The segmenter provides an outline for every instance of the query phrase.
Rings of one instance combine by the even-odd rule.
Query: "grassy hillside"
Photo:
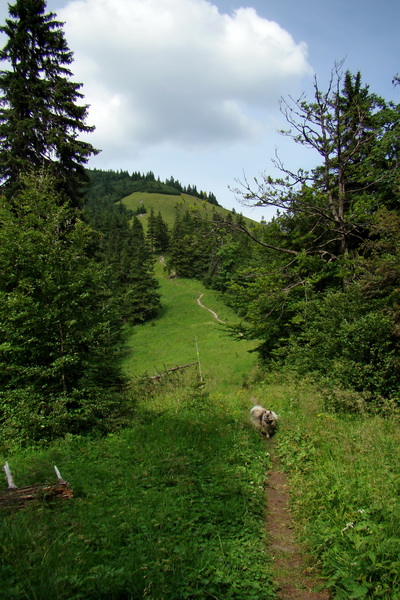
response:
[[[179,206],[183,211],[196,209],[203,215],[211,218],[214,211],[225,217],[232,212],[220,206],[216,206],[205,201],[186,194],[176,195],[161,194],[142,192],[135,192],[120,201],[129,208],[135,211],[138,207],[145,206],[147,213],[139,216],[146,228],[149,213],[152,207],[156,215],[160,211],[163,218],[170,228],[173,226],[176,215],[176,207]],[[246,217],[245,220],[249,225],[254,222]]]
[[[256,355],[249,352],[256,346],[256,342],[237,341],[229,336],[223,324],[216,320],[212,314],[196,302],[202,293],[201,303],[205,306],[213,309],[221,321],[227,324],[237,322],[237,317],[221,300],[217,292],[206,289],[199,281],[184,279],[169,279],[161,276],[163,268],[159,262],[157,268],[159,275],[162,298],[162,313],[153,321],[131,329],[128,344],[130,351],[125,361],[125,368],[129,377],[137,377],[146,372],[150,375],[178,365],[182,365],[196,361],[198,348],[201,368],[209,389],[221,392],[238,388],[247,381],[256,364]]]
[[[0,458],[9,461],[18,486],[51,481],[52,465],[56,464],[76,494],[72,501],[48,503],[41,501],[19,510],[2,507],[0,563],[2,597],[12,600],[196,600],[275,600],[274,563],[268,555],[265,502],[265,488],[269,465],[269,448],[249,423],[248,412],[255,396],[261,403],[277,411],[282,419],[275,443],[290,478],[297,535],[314,558],[309,569],[321,568],[334,600],[363,599],[400,600],[399,566],[400,522],[399,482],[400,438],[398,423],[394,418],[330,413],[315,386],[284,374],[265,374],[257,379],[256,358],[248,343],[229,339],[222,324],[196,302],[202,292],[202,304],[214,310],[225,323],[236,319],[217,296],[193,280],[165,279],[158,264],[164,312],[152,322],[128,331],[124,370],[132,380],[133,411],[128,425],[101,439],[70,435],[45,449],[35,449]],[[198,365],[155,380],[143,376],[197,360],[198,347],[204,383],[200,384]]]
[[[248,412],[251,402],[246,382],[255,366],[255,356],[247,352],[249,346],[232,341],[208,311],[197,304],[199,294],[204,293],[202,302],[220,313],[220,319],[232,319],[233,315],[197,282],[163,279],[162,284],[164,312],[154,322],[128,332],[131,349],[125,360],[125,370],[134,380],[132,392],[135,411],[129,427],[99,440],[70,435],[47,450],[36,450],[1,458],[9,460],[17,485],[51,480],[52,465],[56,464],[75,492],[75,499],[61,503],[31,505],[21,510],[4,510],[4,518],[0,520],[2,593],[11,600],[143,600],[221,599],[232,600],[272,600],[275,596],[266,551],[264,520],[264,483],[268,460],[259,435],[248,424]],[[196,338],[205,382],[201,384],[196,366],[152,382],[139,375],[197,359]]]

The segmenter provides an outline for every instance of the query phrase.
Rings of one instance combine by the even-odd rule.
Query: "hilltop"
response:
[[[211,204],[205,200],[183,193],[173,195],[161,193],[139,192],[135,192],[121,199],[121,203],[137,214],[146,229],[148,218],[151,208],[153,208],[155,214],[161,213],[162,218],[171,229],[175,221],[177,210],[184,212],[187,210],[192,211],[198,211],[201,215],[210,219],[215,213],[225,218],[233,212],[220,206]],[[253,221],[244,216],[245,221],[250,225]]]
[[[155,214],[160,213],[166,224],[171,228],[175,221],[177,210],[186,211],[197,211],[204,217],[212,218],[214,212],[225,218],[236,213],[220,206],[214,194],[210,192],[198,191],[196,185],[183,186],[180,182],[172,177],[163,182],[158,178],[151,171],[145,174],[134,172],[130,175],[127,171],[118,171],[93,169],[87,171],[91,183],[86,193],[87,205],[97,207],[106,205],[110,206],[121,203],[139,217],[146,229],[149,214],[152,208]],[[256,222],[244,216],[245,222],[249,225]]]
[[[185,194],[205,201],[211,205],[219,206],[218,202],[215,196],[212,192],[198,191],[196,184],[184,186],[172,176],[163,182],[159,177],[157,179],[152,171],[146,173],[134,172],[130,175],[128,171],[120,171],[93,169],[85,170],[89,180],[89,185],[86,191],[86,197],[89,202],[95,200],[102,199],[106,199],[108,203],[116,202],[127,196],[137,192],[175,196],[179,196]]]

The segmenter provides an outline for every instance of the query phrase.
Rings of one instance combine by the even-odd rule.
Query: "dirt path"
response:
[[[327,591],[321,590],[321,581],[308,563],[300,548],[295,542],[289,505],[289,486],[274,447],[274,439],[267,442],[271,460],[271,471],[269,472],[267,498],[267,529],[269,540],[269,546],[272,558],[273,571],[275,572],[275,578],[279,586],[278,599],[283,600],[329,600],[330,596]]]
[[[222,324],[226,324],[222,321],[214,311],[209,308],[205,306],[201,303],[201,300],[204,294],[202,292],[197,300],[198,305],[207,310],[211,313],[216,320]]]

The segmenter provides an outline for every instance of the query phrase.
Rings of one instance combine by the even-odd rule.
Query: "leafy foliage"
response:
[[[336,416],[324,410],[321,398],[315,398],[315,390],[300,380],[300,384],[294,385],[291,397],[286,394],[280,409],[285,416],[280,432],[278,451],[289,473],[292,492],[292,504],[298,524],[298,534],[319,563],[332,597],[338,600],[379,598],[390,600],[400,597],[399,564],[399,504],[396,465],[399,457],[398,420],[368,415],[356,418],[344,413]]]
[[[287,170],[279,158],[275,161],[285,177],[274,180],[266,174],[261,181],[255,179],[256,191],[246,179],[237,191],[246,203],[273,206],[281,210],[271,222],[251,231],[243,225],[238,227],[259,246],[241,269],[234,270],[225,287],[226,298],[248,324],[237,329],[251,339],[262,339],[258,349],[264,361],[286,365],[299,371],[329,377],[334,384],[365,393],[371,405],[381,406],[384,398],[398,402],[400,385],[399,349],[398,243],[399,197],[398,162],[399,158],[400,108],[371,93],[362,83],[360,74],[341,73],[336,67],[326,94],[321,91],[316,80],[314,101],[308,102],[303,98],[283,102],[282,109],[291,129],[283,133],[298,143],[316,150],[321,158],[321,164],[310,173],[300,170],[294,173]]]

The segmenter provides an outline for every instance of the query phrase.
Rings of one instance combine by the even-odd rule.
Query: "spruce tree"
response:
[[[0,180],[8,197],[12,194],[21,175],[32,170],[50,169],[60,189],[64,190],[75,205],[79,204],[80,190],[86,179],[84,166],[92,155],[99,153],[91,144],[78,139],[80,134],[91,132],[95,128],[85,124],[89,106],[77,104],[83,96],[79,91],[81,84],[70,81],[72,74],[68,67],[73,61],[73,53],[69,50],[62,28],[62,23],[57,21],[55,13],[46,13],[46,0],[18,0],[8,8],[10,17],[0,31],[8,36],[8,40],[0,53],[0,61],[6,61],[8,69],[0,71]]]
[[[168,226],[163,219],[160,210],[156,218],[156,241],[157,245],[156,250],[159,252],[165,252],[168,250],[169,242],[169,233]]]
[[[69,432],[87,431],[109,412],[113,396],[112,389],[117,389],[121,381],[117,361],[120,328],[108,284],[108,270],[104,265],[88,257],[89,252],[98,235],[77,217],[78,211],[62,201],[54,189],[52,179],[26,176],[20,191],[14,195],[12,203],[0,196],[0,401],[1,409],[0,436],[3,440],[9,436],[16,441],[46,439]]]
[[[146,238],[151,252],[155,252],[156,246],[156,218],[155,216],[153,207],[151,207],[150,212],[148,218],[148,225]]]
[[[127,274],[129,271],[129,276],[127,280],[123,299],[123,303],[125,320],[132,324],[144,322],[156,316],[160,308],[160,302],[159,285],[154,273],[154,263],[151,251],[149,249],[145,237],[142,224],[136,215],[132,221],[131,234],[131,243],[128,255],[129,261],[126,266]]]

